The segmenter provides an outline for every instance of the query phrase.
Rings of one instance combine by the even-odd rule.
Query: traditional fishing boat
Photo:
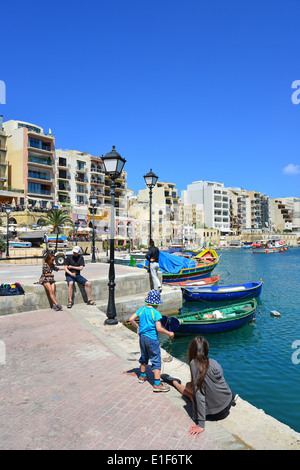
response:
[[[172,282],[174,281],[167,282],[165,283],[171,286],[179,287],[207,287],[215,285],[219,280],[221,276],[217,275],[215,276],[192,281],[190,280],[186,281]]]
[[[159,257],[159,269],[162,273],[163,283],[201,279],[205,278],[216,266],[219,260],[217,253],[211,249],[206,249],[194,258],[193,259],[174,255],[163,252],[160,252]],[[136,265],[137,267],[142,268],[149,269],[149,264],[146,259],[145,262]]]
[[[242,284],[224,286],[198,287],[194,286],[188,287],[186,286],[181,288],[182,290],[183,298],[187,301],[205,301],[209,302],[229,300],[231,301],[242,300],[249,298],[258,297],[261,293],[263,281],[258,282],[254,282]]]
[[[246,302],[237,303],[229,306],[218,307],[218,310],[213,308],[186,314],[174,316],[163,316],[161,322],[164,327],[169,331],[173,331],[177,335],[211,334],[231,331],[239,328],[255,320],[255,314],[257,303],[255,299],[253,299]]]
[[[287,245],[285,241],[277,237],[272,238],[267,240],[264,240],[254,243],[251,245],[252,249],[252,253],[274,253],[283,252],[287,250]]]

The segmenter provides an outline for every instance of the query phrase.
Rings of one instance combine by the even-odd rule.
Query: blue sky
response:
[[[161,181],[175,183],[179,193],[195,180],[210,180],[267,194],[271,197],[300,196],[300,104],[292,103],[292,83],[300,78],[300,2],[296,0],[184,0],[165,0],[57,1],[48,2],[16,0],[1,7],[1,55],[0,78],[6,84],[6,103],[0,105],[4,120],[17,119],[41,125],[47,132],[49,127],[56,136],[56,148],[75,149],[99,156],[110,151],[113,146],[127,160],[125,168],[128,173],[128,187],[136,192],[145,187],[143,176],[152,168]]]

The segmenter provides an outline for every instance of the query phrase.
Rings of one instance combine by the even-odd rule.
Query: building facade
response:
[[[199,204],[204,214],[204,223],[205,227],[219,230],[219,232],[225,234],[230,232],[230,215],[229,194],[229,190],[225,188],[223,183],[204,181],[197,181],[187,186],[187,190],[183,190],[181,196],[181,200],[183,204]]]

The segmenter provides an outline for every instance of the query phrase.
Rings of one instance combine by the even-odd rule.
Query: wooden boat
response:
[[[219,260],[217,253],[211,249],[206,249],[194,257],[191,261],[196,261],[196,265],[193,267],[189,267],[181,269],[180,271],[175,273],[169,272],[170,273],[163,272],[162,279],[163,283],[189,281],[193,281],[206,278],[209,273],[211,273],[216,266]]]
[[[187,281],[202,279],[208,277],[208,275],[216,266],[219,260],[217,253],[211,249],[207,249],[200,253],[196,258],[190,259],[163,252],[160,252],[159,259],[159,269],[162,273],[162,277],[163,283]],[[148,261],[143,262],[135,265],[140,268],[149,269],[149,265]],[[198,256],[202,254],[199,258]]]
[[[261,293],[263,281],[259,282],[255,282],[235,285],[224,286],[198,287],[181,287],[182,291],[183,297],[186,301],[206,301],[208,302],[229,300],[231,301],[242,300],[248,298],[258,297]]]
[[[192,281],[190,280],[185,281],[173,282],[172,281],[165,283],[171,286],[184,287],[207,287],[212,286],[218,282],[220,278],[221,277],[217,275],[215,276]]]
[[[187,335],[208,334],[212,334],[231,331],[239,328],[255,320],[255,314],[257,303],[255,299],[251,299],[246,302],[237,303],[224,307],[219,307],[218,310],[212,308],[197,312],[168,317],[169,316],[163,316],[161,322],[164,327],[169,331],[173,331],[177,335]]]

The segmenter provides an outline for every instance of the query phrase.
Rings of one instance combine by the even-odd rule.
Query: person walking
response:
[[[208,358],[209,345],[205,337],[197,336],[191,342],[189,346],[188,357],[192,381],[182,385],[180,379],[166,374],[161,375],[162,380],[173,385],[180,393],[190,399],[193,405],[196,424],[191,425],[189,429],[189,435],[195,435],[200,433],[205,429],[205,420],[215,421],[225,419],[229,414],[230,408],[235,405],[238,395],[233,393],[224,378],[222,368],[215,359]]]
[[[65,268],[59,268],[54,265],[54,260],[55,258],[53,254],[48,253],[45,257],[42,269],[42,273],[39,280],[39,284],[43,285],[48,293],[52,302],[52,309],[59,311],[63,309],[61,305],[57,303],[55,292],[55,283],[53,271],[63,270]]]
[[[174,337],[174,332],[170,332],[163,328],[160,321],[162,317],[157,308],[162,302],[160,298],[160,293],[153,289],[149,292],[145,302],[147,305],[138,309],[129,319],[131,323],[138,331],[141,355],[139,360],[140,368],[139,382],[144,383],[147,379],[146,370],[149,360],[151,363],[154,376],[153,392],[168,392],[171,387],[161,384],[161,355],[160,344],[158,338],[158,333],[168,335],[172,340]],[[139,317],[139,326],[136,321]]]
[[[159,292],[162,292],[162,289],[160,281],[158,277],[159,263],[159,250],[155,245],[153,240],[150,240],[149,244],[148,251],[145,257],[148,260],[149,264],[150,274],[152,279],[154,291],[155,290]]]
[[[72,255],[68,255],[65,259],[64,263],[65,267],[64,268],[65,270],[66,280],[68,284],[68,303],[67,308],[71,308],[73,305],[73,299],[72,301],[73,294],[73,290],[74,282],[80,283],[85,286],[87,297],[87,305],[97,305],[91,299],[91,292],[92,286],[90,281],[89,281],[80,274],[85,265],[84,257],[80,252],[80,246],[74,246],[72,251]]]

